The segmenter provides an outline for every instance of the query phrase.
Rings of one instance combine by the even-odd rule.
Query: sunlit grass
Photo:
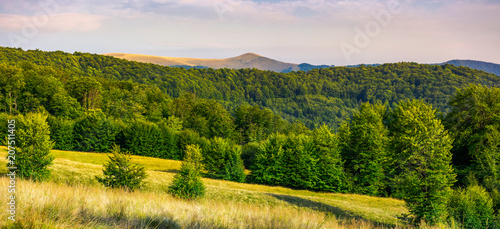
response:
[[[35,202],[21,204],[20,211],[35,211],[33,221],[45,225],[65,225],[63,218],[74,218],[81,227],[112,227],[111,224],[124,225],[137,225],[160,219],[171,219],[183,228],[193,223],[198,222],[220,228],[349,228],[371,228],[382,225],[402,226],[406,224],[397,217],[408,212],[403,201],[390,198],[382,198],[351,194],[323,193],[269,186],[233,182],[203,178],[207,191],[205,198],[195,201],[184,201],[173,198],[165,193],[176,172],[180,169],[181,161],[168,160],[136,156],[132,156],[133,162],[144,165],[149,176],[145,181],[145,186],[137,192],[129,193],[106,189],[96,181],[95,176],[102,175],[102,164],[108,160],[108,154],[61,151],[55,150],[51,152],[56,158],[50,168],[52,172],[51,182],[35,183],[23,181],[18,190],[25,195],[19,201],[30,200]],[[108,212],[108,208],[87,201],[86,196],[95,196],[92,201],[103,200],[109,208],[126,208],[123,213],[127,216],[119,220]],[[65,216],[45,220],[44,208],[51,208]],[[1,171],[6,171],[6,147],[0,147]],[[89,214],[82,219],[78,213],[82,208]],[[65,192],[75,193],[75,203],[67,203],[63,201],[71,202],[72,195]],[[86,217],[98,217],[94,221]],[[59,199],[54,204],[49,201]],[[45,193],[40,199],[36,196]],[[27,191],[28,187],[35,191]],[[5,194],[6,189],[0,191]],[[67,210],[63,205],[68,205]]]

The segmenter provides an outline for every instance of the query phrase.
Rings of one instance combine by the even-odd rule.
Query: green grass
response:
[[[148,196],[148,198],[165,200],[164,205],[170,205],[174,202],[181,202],[190,208],[196,206],[212,216],[205,217],[208,223],[232,228],[237,220],[228,217],[246,217],[237,212],[229,212],[225,215],[209,213],[211,208],[217,207],[221,211],[246,211],[250,209],[255,216],[267,211],[273,216],[267,219],[264,214],[255,219],[250,217],[241,228],[246,228],[256,220],[262,225],[271,225],[279,222],[280,228],[295,228],[308,222],[317,226],[323,221],[323,226],[306,228],[329,228],[324,225],[336,225],[336,227],[358,227],[364,224],[368,228],[384,225],[393,227],[406,224],[397,217],[403,214],[409,214],[404,201],[390,198],[383,198],[351,194],[324,193],[261,185],[240,183],[203,178],[207,191],[205,198],[194,202],[178,200],[165,193],[176,172],[180,169],[181,162],[177,161],[137,156],[132,156],[132,161],[145,167],[149,176],[145,181],[145,186],[137,192],[125,194],[137,205],[127,210],[127,214],[135,220],[136,214],[152,217],[162,216],[145,210],[135,209],[137,207],[143,209],[134,197]],[[76,193],[84,187],[107,198],[115,198],[114,190],[105,189],[95,179],[95,175],[102,175],[102,166],[108,159],[107,154],[97,153],[89,153],[53,150],[51,154],[55,156],[54,164],[51,165],[52,175],[50,182],[31,184],[42,190],[44,185],[57,190],[65,190],[69,189]],[[178,219],[182,227],[194,222],[194,212],[182,212],[184,216]],[[1,166],[0,171],[6,172],[6,147],[0,147]],[[89,222],[80,222],[83,228],[89,227]],[[95,224],[107,227],[105,222]],[[54,225],[63,223],[55,220]],[[168,214],[181,214],[175,211]],[[92,209],[92,211],[99,211],[103,209]],[[34,207],[27,204],[31,210]],[[295,219],[289,219],[292,215]]]

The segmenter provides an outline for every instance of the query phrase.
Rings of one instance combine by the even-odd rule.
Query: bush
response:
[[[480,186],[470,186],[465,190],[455,190],[449,202],[449,213],[453,220],[454,220],[460,224],[462,228],[495,228],[493,202],[490,196],[486,190]]]
[[[50,155],[50,150],[54,144],[50,139],[50,131],[49,126],[46,121],[47,116],[39,113],[30,113],[24,116],[21,115],[16,117],[16,146],[17,144],[16,151],[15,165],[17,168],[16,175],[21,178],[26,178],[37,181],[45,179],[50,176],[50,171],[47,167],[52,164],[54,157]]]
[[[114,145],[111,151],[112,154],[109,157],[108,163],[104,165],[103,174],[104,172],[104,178],[96,177],[96,179],[106,187],[117,188],[122,188],[128,191],[133,191],[141,186],[142,182],[147,176],[144,167],[131,163],[129,154],[122,152],[119,146]]]
[[[174,179],[171,185],[169,186],[168,191],[173,195],[181,198],[192,199],[203,196],[205,192],[205,187],[201,179],[202,162],[203,158],[199,146],[195,145],[187,145],[184,160],[182,164],[180,172],[174,176]]]

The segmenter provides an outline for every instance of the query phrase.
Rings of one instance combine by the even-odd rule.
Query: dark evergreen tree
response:
[[[96,179],[106,187],[117,188],[121,188],[127,191],[133,191],[141,187],[143,180],[148,176],[143,166],[138,165],[131,162],[131,158],[129,154],[121,151],[120,146],[114,145],[111,150],[111,155],[109,156],[109,160],[104,166],[103,171],[104,177],[96,177]]]
[[[171,194],[178,197],[182,198],[193,199],[198,197],[202,197],[205,193],[205,187],[201,179],[201,171],[203,170],[201,149],[195,145],[186,145],[186,151],[183,163],[182,163],[180,172],[174,176],[174,180],[168,189]]]

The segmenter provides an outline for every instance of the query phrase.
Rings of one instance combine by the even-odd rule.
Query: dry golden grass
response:
[[[134,162],[145,165],[149,176],[144,187],[140,190],[132,193],[116,190],[106,189],[96,182],[94,176],[102,174],[102,164],[108,159],[107,154],[58,151],[51,152],[56,158],[52,167],[52,177],[50,182],[37,183],[19,180],[17,189],[18,209],[17,221],[22,227],[73,228],[141,228],[145,227],[158,228],[357,228],[406,227],[405,223],[396,217],[408,213],[404,201],[388,198],[382,198],[350,194],[322,193],[261,185],[247,184],[203,178],[207,190],[206,196],[202,199],[194,201],[179,200],[170,196],[166,191],[180,165],[179,161],[133,156]],[[2,159],[0,169],[5,172],[5,147],[0,147],[0,155]],[[0,188],[0,197],[7,198],[7,188]],[[0,187],[6,187],[8,178],[0,178]],[[7,211],[0,211],[0,219],[7,219]],[[16,225],[0,223],[0,226],[10,228]]]
[[[48,182],[40,183],[25,181],[18,181],[16,223],[6,222],[0,222],[0,227],[9,228],[17,227],[24,228],[164,228],[373,228],[377,226],[369,221],[348,219],[340,220],[330,214],[312,209],[295,207],[277,201],[265,204],[248,203],[222,198],[213,199],[209,197],[195,201],[187,201],[174,198],[167,194],[148,192],[137,192],[131,193],[120,190],[110,190],[102,187],[86,186],[70,186]],[[8,178],[0,178],[0,187],[6,187]],[[7,211],[1,211],[0,218],[7,219]],[[0,196],[7,198],[6,189],[1,189]]]

